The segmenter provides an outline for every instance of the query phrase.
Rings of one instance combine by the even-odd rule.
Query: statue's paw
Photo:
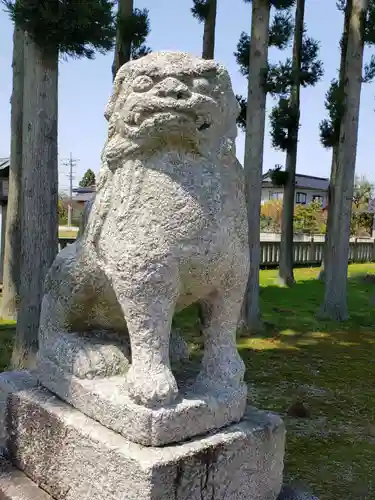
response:
[[[149,407],[160,407],[172,404],[175,400],[178,394],[178,387],[174,376],[169,368],[164,366],[159,366],[150,369],[148,366],[142,367],[137,367],[131,366],[127,375],[127,386],[129,395],[135,403]]]

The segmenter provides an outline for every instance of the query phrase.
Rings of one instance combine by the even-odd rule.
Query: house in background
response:
[[[301,174],[296,174],[295,199],[295,203],[306,205],[313,201],[321,203],[322,207],[326,207],[328,202],[328,195],[329,179],[327,178],[318,177]],[[272,183],[271,172],[269,171],[262,176],[262,190],[261,199],[262,203],[272,200],[282,200],[284,192],[283,186],[276,186]]]
[[[90,186],[88,187],[81,187],[73,188],[72,193],[72,199],[70,203],[70,198],[64,198],[63,201],[64,206],[68,207],[71,203],[72,208],[72,225],[76,227],[80,225],[82,214],[85,204],[93,198],[95,194],[95,186]]]
[[[73,203],[76,204],[80,205],[83,207],[86,202],[91,200],[94,196],[95,195],[96,187],[94,186],[89,186],[87,187],[78,187],[73,189],[74,196],[72,198]]]
[[[295,202],[297,204],[307,204],[313,201],[317,201],[321,203],[322,207],[326,207],[328,202],[328,193],[329,179],[301,174],[296,174]],[[283,187],[274,186],[271,179],[271,173],[268,172],[263,175],[262,184],[262,193],[261,197],[262,203],[272,200],[283,199]],[[95,193],[95,186],[88,187],[80,187],[73,189],[74,194],[73,199],[73,203],[83,205],[94,197]]]

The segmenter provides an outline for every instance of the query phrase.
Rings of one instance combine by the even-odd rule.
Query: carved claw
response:
[[[172,404],[175,400],[178,394],[178,389],[176,381],[171,371],[168,367],[160,366],[155,369],[137,367],[131,366],[127,375],[127,386],[129,395],[134,402],[149,407],[160,407]]]

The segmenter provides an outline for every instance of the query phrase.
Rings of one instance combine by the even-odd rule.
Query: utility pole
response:
[[[73,209],[72,205],[73,187],[73,167],[74,163],[73,162],[72,153],[70,153],[69,164],[69,196],[68,217],[68,223],[69,229],[72,225],[72,213]]]
[[[66,174],[69,179],[69,195],[68,216],[68,226],[72,228],[72,222],[73,204],[72,200],[73,196],[73,187],[74,173],[74,169],[76,165],[78,160],[73,158],[72,153],[70,153],[70,155],[69,160],[66,160],[62,162],[64,166],[68,167],[69,168],[69,172],[70,173]]]

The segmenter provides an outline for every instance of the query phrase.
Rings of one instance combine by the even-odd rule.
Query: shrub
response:
[[[261,207],[261,229],[263,224],[264,230],[271,232],[280,232],[281,230],[282,200],[271,200],[264,203]],[[265,226],[266,222],[269,225]]]
[[[294,224],[294,233],[315,234],[321,234],[325,232],[327,215],[322,209],[321,205],[317,202],[313,202],[307,205],[295,205]],[[281,232],[282,212],[282,200],[271,200],[263,204],[261,208],[261,231],[277,232]]]
[[[322,206],[317,202],[312,202],[306,205],[301,205],[299,204],[295,206],[294,221],[294,229],[295,233],[314,234],[320,234],[325,233],[326,229],[326,213],[322,210]]]

